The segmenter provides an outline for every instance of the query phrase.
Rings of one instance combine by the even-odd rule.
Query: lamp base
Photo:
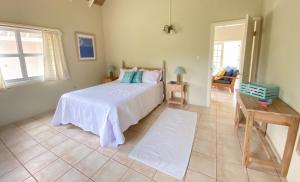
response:
[[[177,84],[181,84],[182,82],[181,75],[179,74],[177,74]]]
[[[112,80],[114,76],[113,73],[114,72],[110,72],[110,77]]]

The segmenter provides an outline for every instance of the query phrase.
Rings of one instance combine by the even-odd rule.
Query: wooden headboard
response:
[[[160,68],[143,67],[133,66],[127,66],[125,62],[126,61],[122,61],[122,68],[125,69],[131,69],[135,67],[139,68],[137,69],[153,70],[157,70],[162,72],[162,78],[161,82],[162,80],[164,87],[163,93],[164,91],[164,101],[166,98],[166,63],[164,60],[162,63],[162,67]]]

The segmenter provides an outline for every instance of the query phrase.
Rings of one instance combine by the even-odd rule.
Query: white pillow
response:
[[[121,68],[120,71],[118,80],[121,81],[122,80],[124,75],[126,71],[137,71],[138,69],[139,68],[135,67],[131,69],[125,69]]]
[[[143,77],[142,79],[143,83],[152,83],[157,84],[161,79],[162,75],[160,71],[156,70],[151,71],[149,70],[142,70],[143,72]]]

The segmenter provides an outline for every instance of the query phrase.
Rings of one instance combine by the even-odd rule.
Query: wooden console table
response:
[[[282,176],[286,177],[289,169],[291,159],[294,149],[300,119],[300,115],[293,109],[285,103],[280,99],[275,99],[271,105],[266,108],[261,106],[258,102],[257,98],[243,94],[237,92],[237,103],[236,110],[235,123],[236,127],[242,126],[242,112],[246,118],[245,123],[245,133],[243,149],[243,155],[242,162],[244,166],[246,166],[253,162],[260,164],[274,167],[280,170]],[[269,124],[275,124],[277,125],[288,126],[288,132],[284,152],[282,159],[280,162],[271,159],[265,160],[257,159],[250,155],[250,143],[252,131],[253,128],[257,129],[259,135],[262,140],[264,140],[262,143],[267,147],[268,143],[265,138],[268,123]],[[269,155],[272,156],[271,151],[264,148]]]

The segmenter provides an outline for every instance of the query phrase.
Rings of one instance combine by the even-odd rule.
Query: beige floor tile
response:
[[[193,170],[193,171],[202,173],[211,177],[216,178],[216,159],[212,157],[207,156],[196,152],[192,152],[191,158],[190,161],[188,169]]]
[[[34,137],[38,142],[42,142],[49,139],[53,138],[54,136],[58,134],[58,132],[52,129],[50,130],[48,130],[39,134],[35,135]]]
[[[64,125],[60,125],[56,126],[52,125],[51,126],[52,129],[58,132],[62,132],[68,128],[68,127],[73,126],[71,124],[68,124]]]
[[[51,163],[57,159],[57,156],[56,156],[50,152],[46,152],[40,155],[35,158],[34,158],[26,163],[25,162],[25,167],[33,174],[37,172],[43,168],[47,166]]]
[[[88,137],[88,138],[84,144],[91,148],[95,150],[99,148],[100,146],[100,138],[96,136],[92,137]]]
[[[77,169],[89,177],[91,177],[107,162],[109,158],[95,151],[83,159],[78,163],[75,166]]]
[[[263,172],[268,174],[277,176],[277,174],[276,169],[270,166],[266,166],[257,164],[256,163],[252,163],[247,166],[248,169],[252,169],[258,171],[263,171]]]
[[[77,146],[61,157],[70,164],[73,165],[75,164],[92,152],[93,150],[82,144],[78,144]]]
[[[25,181],[22,182],[36,182],[36,180],[32,177],[27,178]]]
[[[4,127],[3,127],[1,132],[0,133],[0,137],[5,144],[9,147],[21,142],[22,141],[26,140],[31,138],[30,135],[29,135],[20,129],[13,125],[9,125]]]
[[[15,123],[16,126],[20,128],[21,128],[26,131],[27,130],[32,129],[34,128],[42,125],[43,124],[33,119],[28,119],[26,120],[20,121]]]
[[[132,165],[129,167],[132,169],[152,179],[155,174],[156,171],[157,170],[144,164],[140,162],[136,161],[134,161]]]
[[[5,147],[2,141],[0,141],[0,150],[5,148]]]
[[[208,156],[216,158],[216,151],[217,146],[216,142],[211,141],[206,139],[195,139],[194,142],[193,147],[193,151],[203,154],[208,155]]]
[[[123,153],[119,151],[112,157],[112,158],[118,162],[124,165],[129,166],[134,162],[134,160],[130,158],[129,157],[128,155]]]
[[[62,133],[67,136],[71,138],[76,136],[77,135],[81,135],[84,131],[81,129],[73,125],[69,126],[62,132]]]
[[[242,151],[239,145],[231,144],[219,144],[217,148],[217,156],[218,160],[221,160],[238,164],[241,164],[242,156]]]
[[[11,151],[15,154],[21,153],[22,152],[33,147],[38,144],[36,141],[31,138],[24,140],[10,147],[9,147]]]
[[[43,132],[45,132],[49,130],[51,130],[51,128],[49,126],[45,125],[42,125],[35,127],[31,129],[26,130],[26,132],[32,136],[34,136]]]
[[[4,148],[0,150],[0,176],[4,175],[6,173],[11,171],[16,168],[20,166],[19,162],[16,160],[8,150]]]
[[[26,179],[31,176],[26,170],[24,167],[21,166],[19,167],[8,173],[7,173],[4,175],[0,177],[0,181],[3,182],[21,182],[25,180]]]
[[[278,176],[270,175],[268,174],[263,172],[250,169],[248,169],[248,173],[250,181],[251,182],[281,182],[280,178]]]
[[[56,181],[59,182],[85,182],[89,180],[89,178],[84,175],[77,170],[73,168],[70,170]]]
[[[39,115],[35,116],[34,119],[39,122],[43,124],[49,125],[53,125],[51,123],[53,116],[54,113],[50,112],[52,113],[46,113]]]
[[[125,174],[120,181],[123,182],[151,182],[151,179],[131,169],[129,169]]]
[[[103,166],[93,177],[92,179],[96,181],[97,182],[102,182],[106,181],[113,182],[117,182],[124,176],[126,172],[129,168],[113,160],[111,160]]]
[[[199,140],[205,140],[210,141],[215,143],[217,138],[216,136],[216,132],[214,130],[210,130],[198,129],[196,133],[196,134],[195,138]]]
[[[216,122],[207,121],[203,120],[200,120],[198,123],[198,124],[197,128],[199,129],[208,130],[216,132],[216,126],[217,126]]]
[[[181,181],[177,179],[164,173],[157,171],[153,179],[155,182],[179,182]]]
[[[225,133],[227,134],[223,133],[218,133],[217,136],[217,140],[218,144],[225,145],[234,145],[239,147],[241,146],[236,132],[236,134],[231,133],[233,134]],[[232,127],[234,127],[233,125]]]
[[[119,149],[107,148],[103,147],[99,147],[98,150],[99,152],[109,157],[112,157],[118,150]]]
[[[16,156],[19,160],[20,162],[24,164],[25,163],[30,160],[47,151],[45,148],[38,144],[20,153],[16,154]]]
[[[82,131],[78,132],[76,135],[69,137],[76,141],[83,144],[88,146],[89,147],[93,149],[98,149],[100,146],[100,138],[97,136],[89,132],[85,131]]]
[[[69,170],[71,169],[71,166],[69,165],[64,161],[60,159],[58,159],[40,171],[38,173],[34,174],[35,178],[39,181],[54,181],[61,177],[63,175]]]
[[[61,157],[67,154],[79,145],[79,143],[72,141],[74,140],[68,139],[63,142],[57,145],[50,150],[53,152],[60,157]]]
[[[186,176],[184,182],[216,182],[216,179],[214,178],[212,178],[206,175],[199,173],[189,170],[187,170]]]
[[[47,139],[41,142],[42,145],[48,149],[51,149],[57,145],[62,143],[63,142],[67,140],[67,137],[62,134],[58,133],[60,134],[58,134],[54,136],[50,137]]]
[[[239,165],[232,163],[222,161],[218,161],[217,170],[217,179],[224,182],[230,181],[231,182],[248,182],[248,180],[247,169]]]

